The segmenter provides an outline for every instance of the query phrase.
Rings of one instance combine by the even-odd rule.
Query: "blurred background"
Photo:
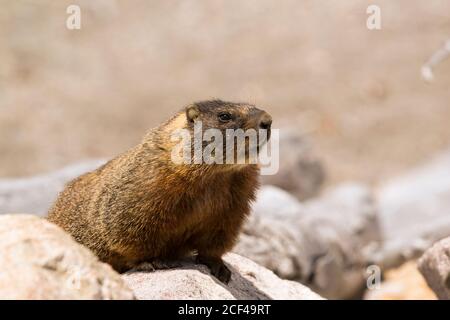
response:
[[[368,30],[366,9],[373,1],[256,0],[250,1],[146,1],[142,0],[112,1],[54,1],[0,0],[0,177],[16,177],[49,171],[86,158],[110,157],[137,143],[147,130],[192,101],[213,98],[252,102],[273,114],[275,127],[293,126],[314,141],[314,150],[327,168],[328,186],[351,178],[373,184],[416,165],[450,144],[450,63],[441,63],[433,83],[425,83],[420,75],[420,67],[450,36],[450,2],[446,0],[377,0],[382,19],[381,30]],[[71,3],[81,6],[81,30],[66,29],[67,8]]]

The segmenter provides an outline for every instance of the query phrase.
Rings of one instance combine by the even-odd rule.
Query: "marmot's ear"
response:
[[[186,108],[186,116],[188,121],[190,122],[194,122],[195,119],[199,116],[200,112],[197,106],[193,105],[191,105]]]

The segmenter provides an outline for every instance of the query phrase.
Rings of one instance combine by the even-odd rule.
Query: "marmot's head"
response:
[[[253,129],[257,131],[264,130],[270,131],[272,120],[271,116],[263,110],[261,110],[250,104],[227,102],[219,100],[209,100],[194,103],[186,108],[186,117],[188,121],[189,127],[193,127],[193,124],[197,121],[201,121],[204,130],[210,129],[212,128],[224,131],[227,129],[242,129],[244,130]]]
[[[202,152],[197,154],[201,154],[205,158],[201,163],[211,163],[211,159],[208,159],[208,155],[211,155],[215,163],[241,164],[247,163],[257,155],[261,148],[270,138],[272,119],[268,113],[249,104],[228,102],[217,100],[208,100],[194,103],[188,106],[175,118],[169,124],[170,129],[181,128],[190,135],[191,159],[195,156],[194,149],[201,147]],[[201,139],[201,143],[195,144],[196,139]],[[197,136],[201,133],[201,137]]]

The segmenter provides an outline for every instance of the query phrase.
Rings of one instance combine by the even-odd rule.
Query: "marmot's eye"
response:
[[[227,113],[220,113],[218,116],[219,120],[223,122],[226,122],[231,120],[232,118],[231,114]]]

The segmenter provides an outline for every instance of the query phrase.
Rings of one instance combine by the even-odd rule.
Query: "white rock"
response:
[[[153,271],[154,272],[133,272],[125,273],[122,277],[140,300],[161,299],[225,299],[229,300],[240,299],[286,299],[313,300],[324,299],[299,283],[281,279],[269,270],[245,258],[235,254],[227,254],[224,259],[226,263],[232,272],[232,279],[226,286],[211,275],[207,267],[186,261],[179,268]]]
[[[282,278],[299,281],[327,298],[353,298],[358,296],[365,287],[365,270],[370,256],[379,245],[381,236],[378,224],[374,200],[370,188],[355,184],[346,184],[331,190],[322,197],[301,204],[290,198],[280,196],[276,204],[269,203],[278,196],[275,187],[263,188],[264,192],[259,194],[253,213],[246,224],[234,251],[272,270]],[[271,214],[269,210],[276,210]]]
[[[396,266],[409,259],[417,257],[435,241],[450,235],[450,152],[439,156],[432,162],[416,169],[381,186],[377,193],[380,221],[385,240],[385,260],[387,266]]]
[[[134,299],[133,294],[118,274],[108,265],[98,261],[97,257],[86,248],[74,241],[71,237],[58,227],[41,218],[30,215],[16,214],[16,215],[0,215],[0,299]]]
[[[436,243],[429,249],[425,253],[419,260],[418,265],[420,271],[426,280],[428,284],[436,294],[439,299],[450,300],[450,238],[446,238]]]
[[[252,207],[253,211],[258,213],[259,215],[268,216],[275,218],[282,218],[290,216],[297,216],[303,212],[303,205],[293,196],[286,191],[274,186],[266,185],[262,186],[258,192],[256,200]]]
[[[95,169],[104,163],[104,160],[92,160],[66,167],[48,174],[44,174],[26,178],[16,179],[0,179],[0,214],[26,212],[42,216],[46,214],[48,210],[55,200],[59,192],[63,190],[64,184],[78,176],[87,172]]]

